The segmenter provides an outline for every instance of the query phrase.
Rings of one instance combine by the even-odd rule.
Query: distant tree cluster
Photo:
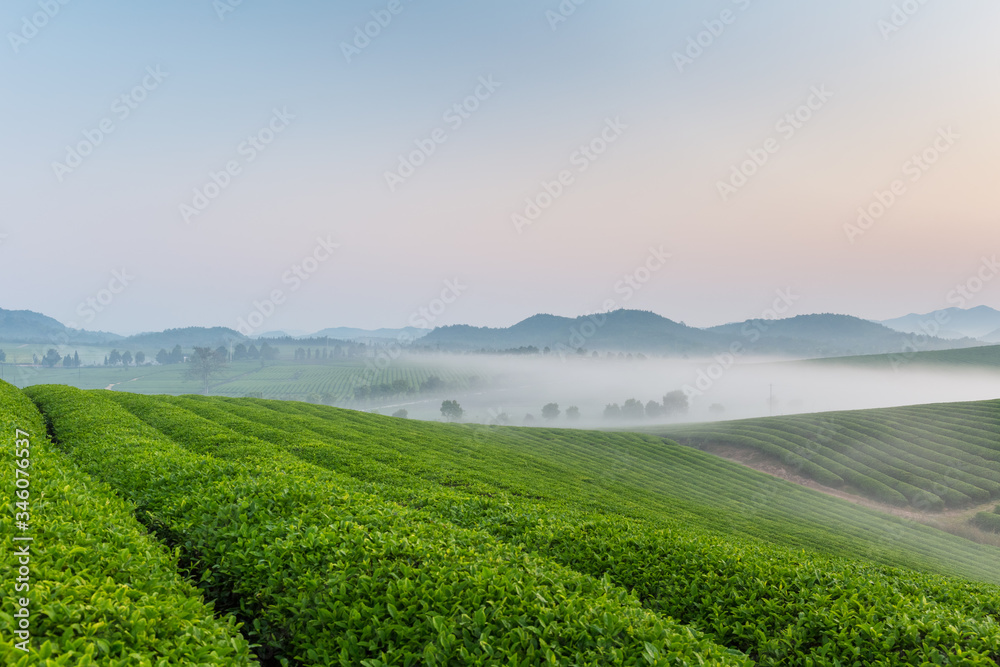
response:
[[[180,345],[178,344],[168,353],[165,348],[160,350],[155,357],[156,362],[162,365],[168,365],[172,364],[183,363],[185,356]]]
[[[294,353],[294,359],[298,361],[311,361],[313,360],[320,361],[336,357],[336,350],[331,350],[326,347],[316,349],[315,351],[311,348],[306,348],[298,347]]]
[[[363,400],[373,398],[382,398],[396,396],[409,393],[415,393],[417,390],[411,386],[409,382],[398,378],[391,383],[382,383],[370,385],[362,385],[354,388],[354,397],[359,400]]]
[[[614,420],[620,419],[630,421],[640,420],[644,418],[656,419],[663,418],[670,418],[687,414],[689,406],[687,396],[682,390],[676,390],[665,394],[661,403],[651,399],[645,405],[640,401],[634,398],[627,399],[622,405],[615,403],[606,406],[603,413],[604,418]]]

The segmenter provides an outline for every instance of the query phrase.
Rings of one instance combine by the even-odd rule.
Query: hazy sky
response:
[[[796,295],[788,314],[839,312],[880,319],[951,306],[1000,305],[1000,268],[989,261],[1000,248],[997,184],[1000,177],[1000,5],[993,0],[875,0],[547,1],[391,0],[342,2],[251,0],[127,1],[5,0],[0,13],[4,42],[0,49],[0,307],[40,311],[77,326],[125,333],[191,325],[235,326],[255,313],[256,330],[404,326],[419,317],[432,324],[508,325],[537,312],[576,315],[615,307],[642,308],[698,327],[760,316],[784,289]]]

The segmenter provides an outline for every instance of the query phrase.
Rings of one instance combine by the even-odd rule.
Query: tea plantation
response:
[[[928,511],[967,507],[1000,499],[1000,400],[800,415],[659,428],[656,432],[687,445],[723,444],[766,454],[794,471],[826,486],[844,489],[881,502]]]
[[[452,425],[414,422],[306,404],[246,399],[146,396],[54,386],[35,386],[24,391],[41,411],[54,445],[45,440],[37,410],[13,388],[4,386],[4,419],[33,424],[31,474],[54,479],[71,475],[104,498],[134,531],[114,530],[115,553],[131,560],[107,566],[128,591],[142,583],[164,600],[128,599],[139,611],[151,604],[160,620],[154,644],[140,612],[123,605],[113,619],[86,621],[95,604],[71,608],[75,598],[53,591],[64,570],[37,570],[35,605],[66,605],[68,614],[43,627],[39,609],[32,632],[32,660],[48,649],[53,664],[77,664],[75,638],[99,665],[130,650],[151,664],[238,664],[247,657],[237,624],[262,664],[341,665],[588,664],[603,665],[996,665],[1000,652],[1000,550],[839,501],[651,435]],[[82,516],[79,502],[35,507],[50,521],[79,521],[79,540],[108,526],[105,514]],[[15,620],[5,589],[2,651],[24,662],[11,637]],[[85,563],[73,579],[81,586],[102,574]],[[13,500],[3,522],[6,544],[15,533]],[[92,557],[95,550],[67,545],[73,555]],[[51,547],[38,519],[37,546]]]

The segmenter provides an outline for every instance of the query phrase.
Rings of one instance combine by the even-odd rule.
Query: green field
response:
[[[930,512],[977,506],[1000,498],[1000,401],[981,401],[776,417],[655,428],[651,431],[687,445],[702,448],[722,446],[759,453],[796,473],[831,488],[840,489],[880,502]]]
[[[357,387],[370,387],[402,381],[414,391],[432,376],[438,376],[448,389],[460,391],[489,380],[476,371],[463,371],[450,364],[438,364],[417,360],[397,361],[380,370],[370,370],[364,359],[355,358],[309,362],[275,361],[262,364],[258,361],[232,362],[218,377],[212,378],[207,394],[236,397],[252,396],[271,399],[353,404]],[[4,364],[4,375],[7,381],[21,388],[38,384],[63,384],[84,389],[111,389],[143,394],[183,394],[203,391],[199,381],[185,378],[185,366],[181,364],[120,367],[82,367],[78,369],[29,367]]]
[[[882,370],[900,370],[911,366],[918,367],[944,367],[974,369],[987,369],[994,370],[1000,366],[1000,345],[985,345],[971,348],[942,350],[921,350],[919,346],[920,337],[915,337],[913,345],[896,353],[825,358],[791,363],[798,364],[820,364],[826,366],[852,366]]]
[[[775,665],[896,664],[995,665],[1000,652],[1000,551],[814,492],[652,435],[423,423],[300,403],[195,396],[163,397],[40,386],[26,390],[48,422],[56,444],[85,472],[107,484],[135,507],[135,515],[178,553],[184,567],[219,611],[236,616],[264,660],[287,659],[292,664],[747,664]]]

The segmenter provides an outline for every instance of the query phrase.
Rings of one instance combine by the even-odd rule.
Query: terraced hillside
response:
[[[994,665],[1000,653],[1000,589],[989,583],[971,583],[930,574],[935,571],[1000,583],[1000,551],[857,507],[649,435],[417,423],[304,404],[201,397],[150,397],[35,386],[27,391],[46,415],[56,439],[83,467],[138,505],[139,515],[165,541],[180,548],[196,579],[221,608],[240,611],[252,640],[264,647],[267,659],[284,657],[301,664],[482,664],[516,658],[522,664],[745,664],[748,659],[765,665],[910,664]]]
[[[658,428],[653,431],[685,445],[716,450],[720,447],[762,454],[796,473],[832,489],[842,489],[882,503],[928,512],[978,506],[1000,498],[1000,400],[775,417]]]

